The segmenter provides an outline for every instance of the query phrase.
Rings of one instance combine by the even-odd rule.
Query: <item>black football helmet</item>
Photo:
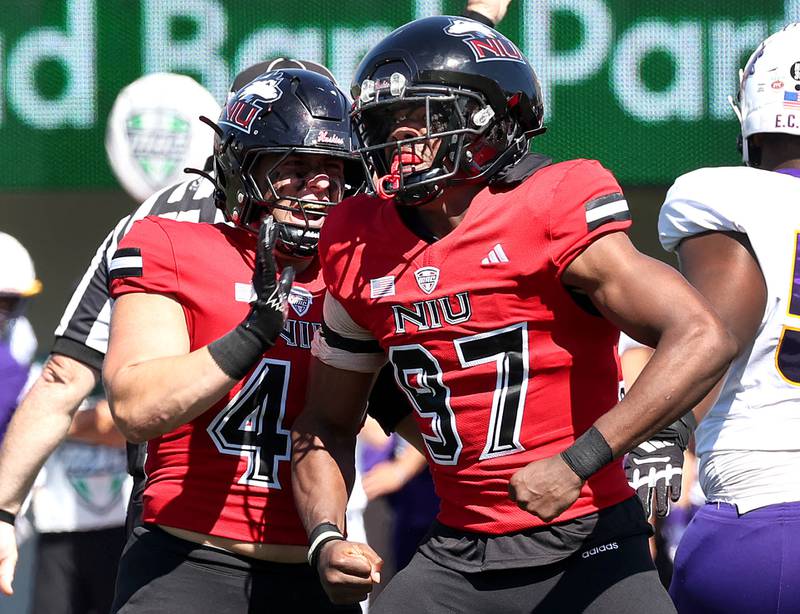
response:
[[[369,51],[356,70],[351,92],[354,102],[352,117],[360,154],[375,192],[381,197],[392,198],[403,204],[422,204],[436,197],[446,185],[462,182],[489,181],[494,174],[512,164],[526,152],[530,138],[543,132],[543,105],[539,81],[529,62],[509,39],[490,27],[466,17],[435,16],[417,20],[397,29]],[[389,135],[398,115],[425,108],[425,135],[399,139]],[[407,153],[416,143],[440,141],[431,165],[421,170],[414,169],[420,161]]]
[[[356,155],[351,152],[351,126],[348,114],[351,104],[347,97],[327,75],[298,68],[267,71],[230,94],[215,127],[217,131],[214,153],[214,165],[218,203],[230,220],[255,232],[264,207],[283,209],[302,212],[305,223],[279,223],[278,249],[297,257],[310,257],[315,254],[319,236],[318,230],[309,226],[309,215],[325,215],[327,208],[338,203],[346,195],[364,183],[363,168]],[[315,154],[340,158],[345,163],[345,178],[329,202],[284,195],[276,190],[273,180],[282,163],[292,154]],[[254,173],[263,155],[276,155],[276,159],[266,173],[267,192],[262,194]]]

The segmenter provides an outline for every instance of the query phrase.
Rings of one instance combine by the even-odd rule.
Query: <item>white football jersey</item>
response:
[[[745,167],[702,168],[679,177],[668,193],[659,217],[659,237],[665,249],[673,252],[683,238],[710,231],[733,231],[747,234],[765,279],[767,288],[767,304],[754,343],[739,355],[730,367],[719,398],[696,432],[697,452],[701,459],[701,482],[709,500],[737,503],[741,512],[767,504],[800,499],[800,266],[800,179],[786,174]],[[758,454],[759,450],[780,454]],[[748,451],[745,459],[740,451]]]

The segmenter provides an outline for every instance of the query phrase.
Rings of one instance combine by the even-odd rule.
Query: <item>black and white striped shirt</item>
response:
[[[212,184],[206,179],[199,178],[168,187],[154,194],[131,214],[121,219],[101,243],[92,260],[71,298],[55,332],[55,340],[50,352],[65,355],[100,371],[108,346],[111,306],[109,291],[110,263],[120,241],[136,221],[150,215],[165,217],[182,221],[214,223],[224,221],[224,214],[215,204]],[[127,447],[128,471],[135,479],[132,506],[139,510],[144,482],[144,466],[146,446],[128,443]]]
[[[214,223],[224,221],[223,212],[216,207],[213,196],[213,187],[207,179],[197,178],[192,180],[166,188],[154,194],[131,214],[121,219],[102,242],[71,298],[55,332],[55,339],[51,352],[65,355],[98,370],[102,369],[102,364],[108,345],[111,304],[108,287],[110,262],[122,237],[129,231],[135,221],[149,215],[165,217],[182,221]]]

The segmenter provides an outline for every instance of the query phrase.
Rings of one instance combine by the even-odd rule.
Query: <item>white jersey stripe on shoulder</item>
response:
[[[586,214],[586,219],[587,223],[592,223],[602,218],[614,215],[628,210],[628,206],[627,201],[623,198],[613,201],[607,203],[587,211]]]
[[[109,271],[114,271],[123,268],[142,268],[143,264],[142,256],[120,256],[112,259],[109,267]]]

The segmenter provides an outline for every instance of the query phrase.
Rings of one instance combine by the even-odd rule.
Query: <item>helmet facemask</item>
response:
[[[440,194],[444,186],[460,182],[475,181],[485,176],[484,167],[499,151],[490,145],[489,135],[496,137],[498,122],[493,109],[481,94],[465,89],[434,85],[398,86],[405,81],[402,73],[393,73],[388,80],[363,82],[352,115],[353,124],[361,146],[356,150],[361,156],[372,182],[374,191],[382,198],[395,198],[399,203],[419,205],[428,202]],[[419,113],[416,131],[420,135],[397,138],[403,131],[407,116]],[[422,159],[422,154],[427,154],[427,160]]]
[[[296,194],[306,192],[306,185],[314,173],[303,160],[307,157],[316,156],[318,165],[322,159],[343,160],[345,166],[356,167],[352,160],[346,160],[322,151],[304,151],[293,148],[280,152],[269,149],[251,149],[245,157],[240,170],[241,183],[236,196],[237,206],[233,208],[232,218],[235,223],[257,233],[262,217],[268,212],[282,211],[291,215],[274,215],[279,231],[277,248],[287,254],[298,258],[309,258],[315,256],[319,239],[320,218],[326,217],[330,209],[355,189],[346,182],[345,171],[329,168],[324,164],[317,174],[327,175],[328,188],[325,199],[319,199],[307,194],[300,197]]]
[[[294,257],[310,259],[316,252],[321,221],[328,209],[363,187],[364,179],[360,159],[351,152],[350,102],[330,78],[317,72],[289,68],[265,73],[231,94],[218,122],[207,121],[217,133],[214,156],[214,176],[199,172],[215,183],[217,203],[230,221],[256,234],[265,211],[273,211],[279,230],[277,249]]]

